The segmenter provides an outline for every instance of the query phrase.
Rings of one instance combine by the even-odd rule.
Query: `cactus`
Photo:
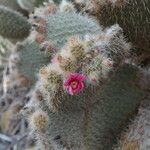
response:
[[[26,43],[21,46],[20,53],[20,60],[21,60],[18,66],[19,71],[29,79],[32,81],[34,81],[36,77],[36,74],[40,68],[42,66],[48,63],[50,60],[47,55],[46,55],[41,51],[40,50],[40,46],[35,42],[31,42],[27,41]],[[19,47],[20,49],[20,46]]]
[[[86,17],[84,17],[78,14],[72,13],[59,13],[55,15],[50,15],[48,19],[48,23],[46,29],[48,31],[46,37],[47,40],[52,40],[53,44],[57,46],[58,48],[63,45],[68,37],[72,35],[81,35],[87,33],[93,33],[100,32],[101,28],[95,23],[91,21],[91,20]],[[59,33],[59,30],[61,30],[61,33]],[[62,30],[63,28],[63,32]],[[65,34],[66,33],[68,34]]]
[[[0,30],[1,28],[0,33],[3,37],[10,39],[14,39],[16,40],[23,39],[28,36],[30,29],[30,25],[26,19],[27,18],[25,18],[20,14],[14,11],[12,11],[12,10],[2,6],[0,6]]]
[[[29,122],[31,122],[31,126],[30,126],[38,141],[40,148],[48,150],[54,149],[61,150],[59,149],[90,150],[111,149],[113,142],[117,139],[115,137],[127,120],[130,115],[134,112],[140,101],[142,96],[142,93],[136,85],[138,79],[136,69],[127,65],[120,67],[120,63],[128,54],[130,46],[123,39],[121,27],[115,25],[98,34],[91,34],[80,37],[76,36],[70,37],[61,49],[61,50],[57,52],[53,58],[51,63],[39,70],[38,79],[35,88],[35,93],[32,99],[33,106],[29,106],[32,108],[33,114],[29,115]],[[113,73],[113,78],[109,75]],[[39,95],[35,96],[37,92]],[[38,118],[43,121],[40,122]]]
[[[30,12],[34,10],[35,7],[39,7],[38,6],[43,4],[44,0],[10,0],[12,1],[8,0],[0,0],[0,5],[2,5],[12,9],[16,11],[18,11],[26,15],[27,15],[27,12],[26,11]]]
[[[117,24],[105,30],[98,26],[97,23],[85,16],[72,12],[62,12],[53,2],[45,6],[35,10],[35,14],[31,16],[30,20],[33,25],[33,30],[27,40],[20,44],[18,44],[16,49],[20,62],[14,58],[12,62],[16,65],[17,64],[20,72],[31,80],[34,80],[39,69],[38,77],[38,81],[36,84],[32,99],[33,104],[31,114],[29,117],[29,123],[32,130],[37,139],[40,149],[52,150],[53,149],[62,150],[60,149],[88,150],[111,149],[121,128],[135,111],[140,101],[143,94],[136,84],[138,80],[138,72],[136,68],[127,65],[123,66],[121,65],[129,54],[130,44],[126,43],[122,33],[123,32]],[[19,70],[12,72],[16,75],[12,76],[20,75],[17,79],[13,78],[17,81],[21,78],[25,84],[27,80],[17,72]],[[3,83],[5,87],[6,94],[8,90],[9,76],[7,76]],[[10,58],[15,55],[15,52]]]
[[[20,8],[17,2],[17,0],[10,0],[12,1],[8,0],[0,0],[0,5],[1,5],[5,6],[14,10],[19,10]]]
[[[123,149],[128,150],[136,149],[145,150],[149,149],[150,143],[148,142],[150,138],[149,137],[149,132],[148,132],[150,128],[149,119],[150,121],[150,108],[149,97],[149,93],[147,93],[147,95],[142,102],[142,103],[139,108],[138,113],[135,117],[134,120],[131,121],[129,125],[126,129],[126,131],[122,133],[121,139],[119,141],[117,147],[116,145],[116,150],[121,150]],[[143,132],[138,132],[141,131]]]
[[[21,61],[19,66],[18,66],[21,73],[23,73],[26,77],[32,81],[35,81],[36,77],[35,75],[40,67],[49,63],[52,55],[54,53],[63,46],[63,45],[67,40],[67,38],[73,35],[81,35],[81,36],[87,33],[98,33],[102,31],[101,27],[91,19],[85,16],[80,15],[73,12],[59,12],[59,8],[58,11],[56,7],[53,3],[49,3],[46,7],[35,10],[35,14],[30,17],[30,19],[35,29],[36,30],[32,31],[30,36],[20,49],[20,53]],[[51,9],[53,11],[50,13]],[[52,12],[54,11],[55,13]]]
[[[91,8],[91,5],[89,5],[90,7],[89,9],[90,13],[94,13],[93,11],[98,11],[94,14],[97,15],[97,16],[100,23],[101,24],[105,26],[109,26],[115,23],[118,23],[124,30],[125,35],[129,38],[130,41],[137,47],[144,50],[149,51],[150,47],[150,38],[149,29],[150,23],[149,25],[150,19],[150,13],[149,9],[150,7],[150,1],[146,0],[128,0],[130,1],[122,0],[118,0],[114,1],[110,0],[106,1],[107,0],[102,1],[98,0],[93,1],[94,9]],[[93,9],[91,11],[90,10],[90,9]]]
[[[12,1],[8,0],[0,0],[0,5],[2,5],[11,9],[12,9],[16,11],[23,12],[23,10],[21,10],[21,9],[18,3],[17,4],[17,0],[10,0]]]
[[[34,10],[35,7],[39,7],[38,6],[43,4],[44,0],[17,0],[17,1],[21,8],[26,10],[30,12]]]
[[[17,1],[18,0],[10,0],[12,1],[8,0],[0,0],[0,5],[2,5],[11,9],[13,9],[13,10],[18,12],[24,15],[24,16],[28,16],[28,12],[27,11],[22,9],[19,5]]]

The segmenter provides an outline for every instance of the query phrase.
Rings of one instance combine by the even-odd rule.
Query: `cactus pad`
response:
[[[2,6],[0,6],[0,34],[6,38],[20,40],[18,39],[23,39],[29,35],[30,27],[31,27],[26,18],[25,19],[22,15],[7,8]]]

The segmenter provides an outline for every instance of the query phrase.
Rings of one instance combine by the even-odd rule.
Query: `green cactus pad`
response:
[[[18,10],[20,8],[17,2],[17,0],[10,0],[12,1],[8,0],[0,0],[0,5],[4,5],[5,6],[13,9],[14,10]]]
[[[26,42],[21,49],[20,55],[20,59],[21,59],[19,66],[18,64],[19,70],[19,71],[29,79],[32,81],[35,81],[36,75],[37,74],[39,69],[50,61],[48,57],[49,56],[44,55],[44,53],[40,51],[40,46],[35,42]]]
[[[83,16],[79,14],[75,13],[61,12],[59,12],[55,14],[51,14],[47,17],[46,34],[46,39],[47,41],[51,40],[55,46],[59,47],[60,48],[66,41],[68,37],[75,35],[84,35],[88,33],[94,34],[97,33],[97,34],[101,32],[101,28],[97,23],[90,19],[86,16]]]
[[[124,6],[120,7],[114,7],[110,5],[108,7],[107,5],[102,8],[104,9],[101,9],[99,17],[100,24],[104,25],[105,26],[109,26],[117,22],[124,30],[125,35],[129,38],[129,40],[133,42],[137,47],[147,50],[150,50],[150,10],[149,12],[150,5],[150,1],[148,0],[129,0]]]
[[[21,8],[17,2],[17,0],[0,0],[0,5],[2,5],[9,8],[15,10],[13,11],[17,11],[26,16],[28,16],[28,15],[27,11],[26,11]]]
[[[16,40],[23,39],[29,35],[30,27],[31,27],[26,18],[25,18],[20,14],[5,7],[1,6],[0,7],[0,34],[4,37],[10,39],[14,39]]]
[[[105,150],[112,149],[113,145],[116,141],[121,130],[128,120],[135,112],[143,97],[143,93],[137,85],[138,81],[137,73],[138,75],[137,69],[127,65],[123,65],[125,66],[119,68],[116,74],[112,77],[110,81],[102,87],[90,88],[86,88],[84,92],[79,93],[81,94],[70,96],[72,95],[65,95],[58,93],[55,98],[62,102],[62,108],[68,103],[68,109],[62,111],[54,112],[50,111],[45,103],[42,102],[39,106],[39,109],[46,111],[49,117],[49,125],[47,126],[45,134],[37,133],[39,139],[43,139],[44,143],[51,143],[52,147],[57,147],[57,150],[61,150],[70,146],[75,150]],[[47,145],[46,150],[49,150],[50,145]],[[59,139],[56,139],[59,135]],[[60,144],[59,140],[62,142]]]

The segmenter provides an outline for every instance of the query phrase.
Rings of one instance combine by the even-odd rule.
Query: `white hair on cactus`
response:
[[[65,12],[63,11],[68,12],[75,11],[74,5],[72,3],[65,0],[62,0],[62,1],[59,7],[60,12]]]

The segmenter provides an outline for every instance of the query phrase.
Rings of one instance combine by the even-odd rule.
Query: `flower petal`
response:
[[[70,73],[67,79],[64,81],[63,86],[66,91],[70,94],[72,95],[80,92],[84,87],[84,83],[83,82],[86,78],[87,77],[83,75],[78,73]],[[77,86],[73,87],[72,85],[74,81],[75,82],[77,83]]]

